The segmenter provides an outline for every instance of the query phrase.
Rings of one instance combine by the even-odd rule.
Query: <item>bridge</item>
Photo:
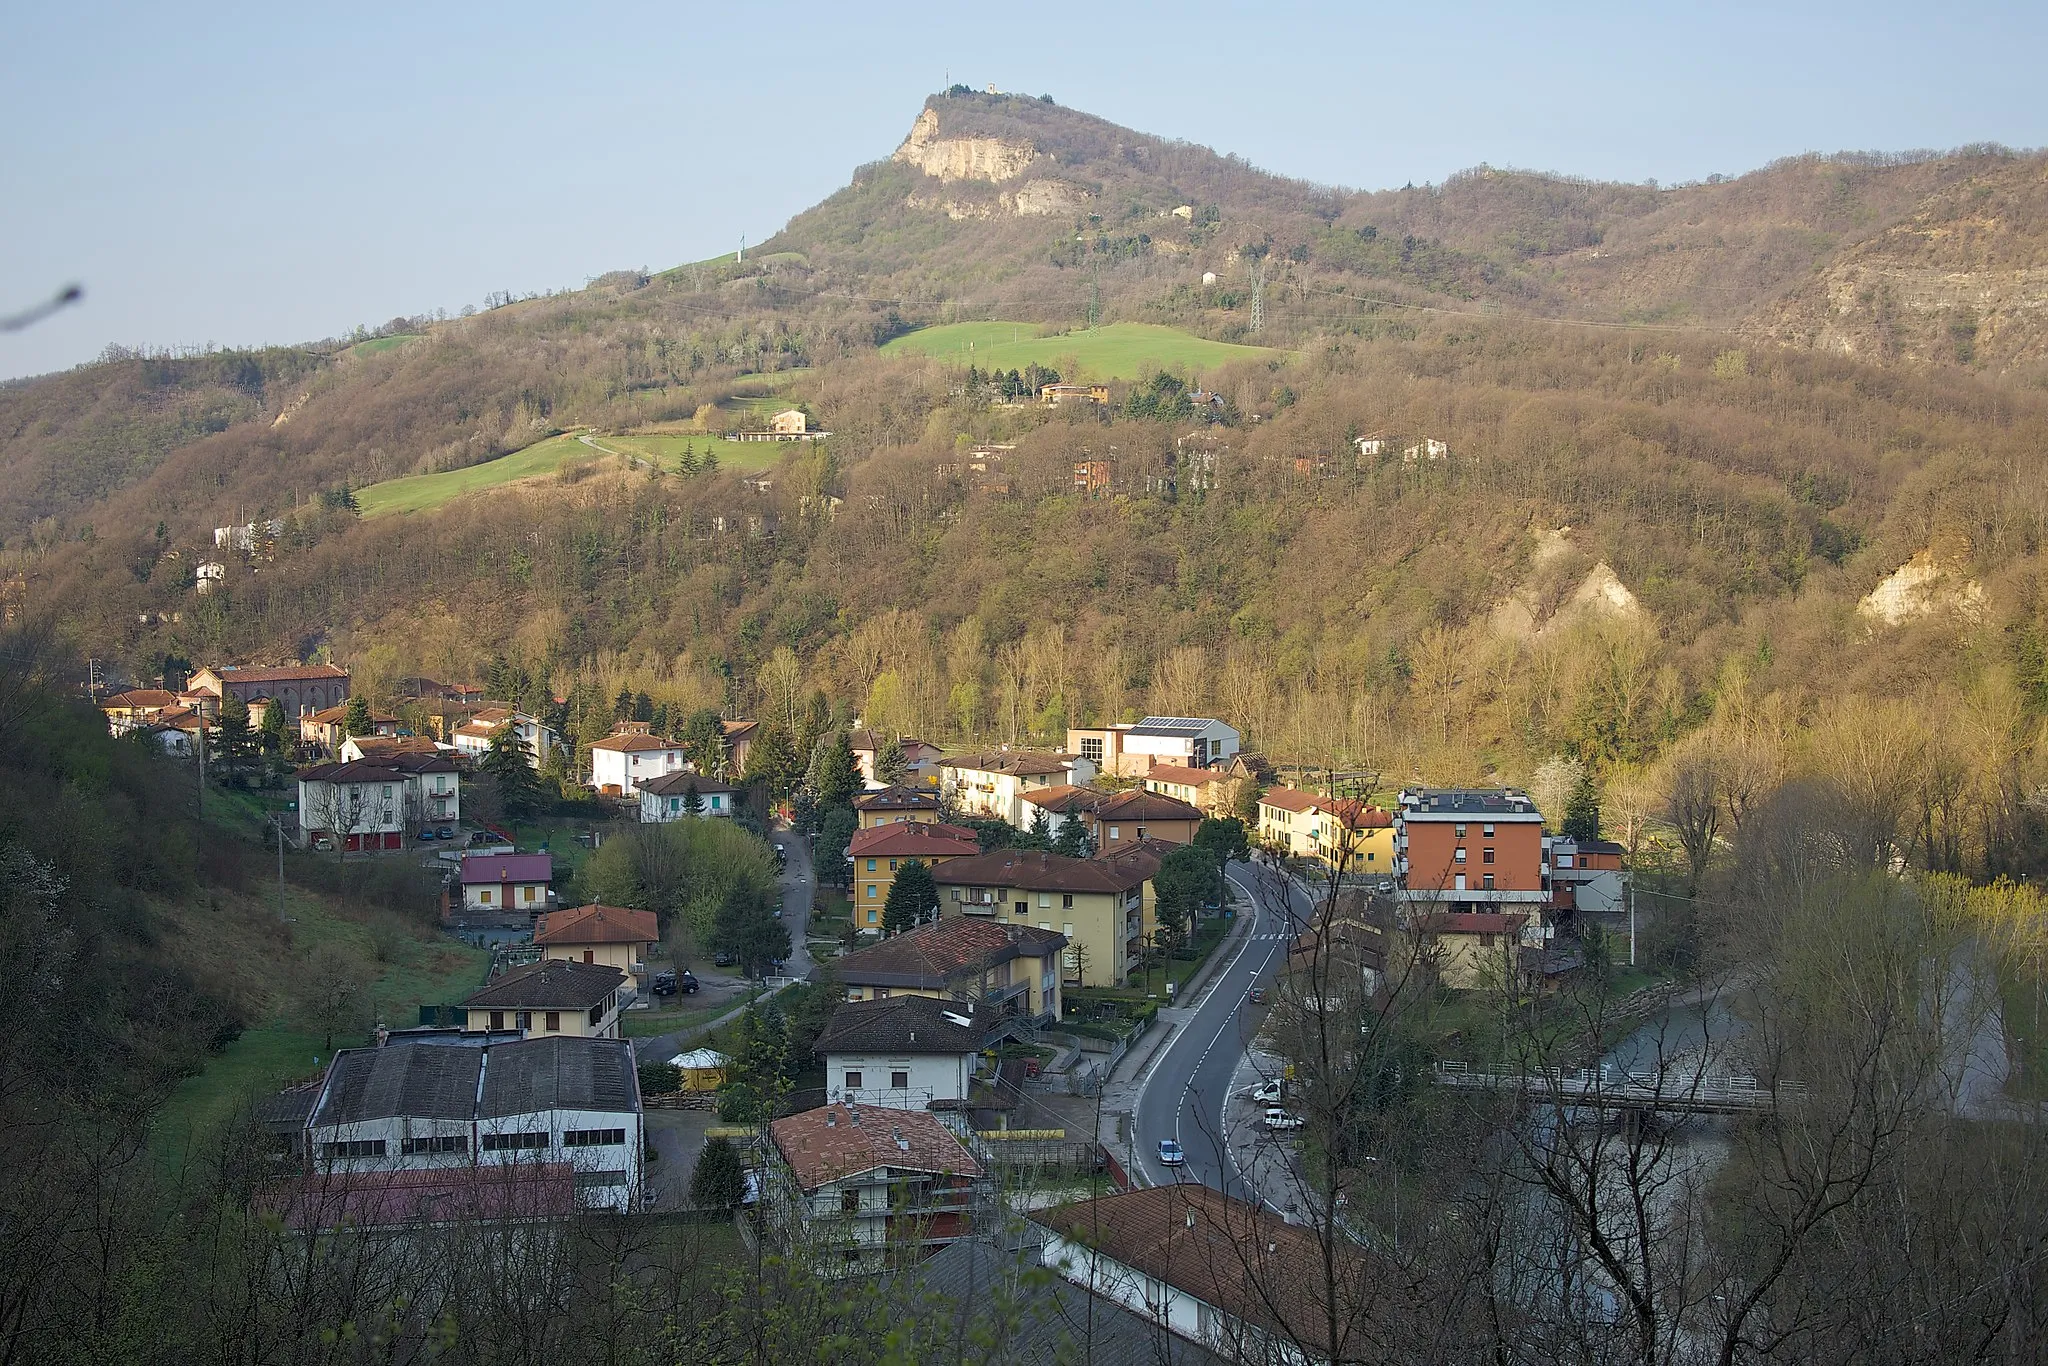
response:
[[[1782,1081],[1768,1087],[1754,1077],[1678,1069],[1644,1073],[1627,1072],[1611,1066],[1565,1071],[1492,1072],[1473,1068],[1463,1062],[1443,1061],[1434,1066],[1435,1083],[1453,1088],[1521,1092],[1534,1099],[1574,1107],[1690,1114],[1766,1113],[1783,1100],[1799,1099],[1806,1091],[1803,1083]]]

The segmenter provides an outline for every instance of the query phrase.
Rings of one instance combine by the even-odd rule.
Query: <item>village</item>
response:
[[[731,1210],[740,1229],[835,1275],[874,1275],[992,1255],[975,1233],[1027,1220],[1023,1249],[1112,1313],[1212,1342],[1219,1322],[1255,1334],[1261,1314],[1206,1279],[1174,1274],[1159,1248],[1203,1219],[1274,1247],[1304,1238],[1283,1188],[1298,1184],[1285,1041],[1270,1014],[1334,971],[1371,995],[1396,957],[1446,995],[1540,996],[1585,970],[1590,942],[1635,960],[1635,915],[1623,845],[1604,840],[1577,792],[1558,823],[1516,788],[1380,790],[1378,775],[1300,770],[1289,783],[1222,718],[1174,716],[1069,729],[1061,748],[963,751],[853,725],[818,743],[825,764],[782,793],[764,770],[761,725],[735,716],[658,717],[623,695],[608,734],[577,748],[559,724],[477,687],[408,677],[374,707],[336,663],[206,668],[99,699],[110,729],[198,767],[200,779],[274,786],[280,857],[415,862],[441,881],[434,912],[445,934],[492,950],[489,977],[459,1001],[422,1004],[419,1022],[378,1020],[373,1038],[258,1106],[278,1164],[266,1200],[301,1229],[402,1228],[434,1215],[496,1220]],[[563,897],[578,882],[563,850],[520,842],[506,797],[544,774],[571,775],[585,819],[567,836],[578,853],[679,821],[727,821],[773,857],[778,886],[755,924],[718,923],[705,943],[657,908]],[[1210,1015],[1241,1025],[1215,1135],[1146,1132],[1148,1096],[1197,1092],[1207,1059],[1174,1044]],[[1224,1171],[1256,1146],[1289,1168],[1278,1186]],[[690,997],[708,1002],[686,1017],[663,1014]]]

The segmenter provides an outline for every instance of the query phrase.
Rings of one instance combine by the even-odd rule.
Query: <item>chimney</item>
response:
[[[825,1115],[825,1121],[826,1127],[836,1127],[837,1123],[837,1114],[828,1108]]]

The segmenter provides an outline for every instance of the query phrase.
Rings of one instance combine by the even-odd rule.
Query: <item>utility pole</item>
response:
[[[205,719],[203,710],[197,713],[196,748],[196,769],[198,777],[197,806],[197,814],[203,822],[204,811],[206,734]]]
[[[1254,289],[1251,306],[1251,313],[1248,331],[1254,334],[1262,332],[1264,323],[1264,296],[1267,256],[1260,255],[1255,276]]]
[[[285,899],[284,850],[284,839],[281,813],[273,813],[271,819],[277,842],[278,910],[281,921],[286,920]]]

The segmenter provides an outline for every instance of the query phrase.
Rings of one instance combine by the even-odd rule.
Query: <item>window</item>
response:
[[[1139,840],[1143,840],[1147,838],[1147,828],[1143,826],[1136,827],[1135,837]]]
[[[866,899],[873,900],[877,898],[878,884],[866,884]]]
[[[1041,891],[1038,896],[1038,903],[1041,908],[1049,907],[1050,903],[1050,893]]]
[[[626,1140],[626,1130],[622,1128],[579,1130],[566,1131],[563,1136],[563,1147],[580,1147],[623,1146]]]
[[[1495,859],[1495,850],[1489,846],[1482,849],[1482,863],[1488,865],[1494,864]]]
[[[589,1026],[594,1029],[600,1027],[605,1011],[605,1005],[601,1004],[590,1009],[588,1020]]]
[[[489,1015],[489,1028],[493,1031],[502,1031],[505,1027],[505,1015],[503,1011],[491,1011]]]
[[[1080,756],[1099,765],[1103,760],[1104,744],[1101,738],[1084,738],[1080,743]]]
[[[1109,838],[1111,842],[1120,841],[1120,827],[1113,825],[1109,827]]]
[[[545,1031],[550,1032],[560,1032],[561,1027],[560,1020],[560,1013],[556,1011],[547,1011],[545,1015]]]
[[[1454,856],[1454,862],[1461,864],[1465,863],[1467,858],[1467,850],[1461,846],[1455,849]]]
[[[382,1139],[351,1140],[322,1143],[322,1155],[330,1159],[343,1158],[381,1157],[386,1155],[387,1143]]]
[[[1495,826],[1491,823],[1487,823],[1482,826],[1482,832],[1484,837],[1489,838],[1493,838],[1495,834]]]
[[[483,889],[479,891],[479,904],[484,905],[491,905],[493,892],[489,889]]]
[[[508,1133],[488,1133],[482,1136],[481,1148],[483,1152],[534,1150],[543,1149],[549,1146],[549,1131],[525,1131]]]
[[[897,1070],[891,1072],[891,1088],[901,1090],[908,1089],[910,1083],[908,1070]]]
[[[1460,873],[1455,875],[1454,882],[1454,890],[1458,891],[1462,891],[1466,890],[1466,874]]]
[[[516,1011],[515,1016],[515,1027],[522,1031],[529,1031],[532,1026],[532,1015],[530,1011]]]
[[[619,1187],[627,1184],[627,1173],[622,1169],[577,1172],[574,1177],[574,1188],[578,1191]]]
[[[867,911],[866,921],[869,925],[873,925],[877,923],[877,911],[871,907]]]
[[[467,1151],[467,1137],[462,1135],[407,1137],[402,1142],[402,1152],[406,1155],[424,1155],[454,1153],[463,1153]]]
[[[1486,890],[1492,890],[1495,886],[1494,874],[1488,873],[1482,876],[1482,887]]]
[[[388,784],[383,784],[381,794],[383,799],[388,800],[392,797],[393,793],[392,785]]]
[[[1071,893],[1062,893],[1062,909],[1071,909],[1074,905],[1074,895]]]
[[[586,964],[594,964],[594,950],[587,948],[583,950],[582,961]]]
[[[1014,914],[1019,918],[1024,918],[1027,914],[1027,904],[1024,900],[1019,900],[1014,903]]]
[[[1455,824],[1455,838],[1462,839],[1466,837],[1467,827],[1464,823]]]
[[[866,871],[871,872],[877,871],[877,859],[873,858],[866,859]]]
[[[536,899],[537,887],[531,885],[527,885],[522,889],[523,893],[523,899],[530,903]]]
[[[863,1073],[858,1070],[847,1070],[844,1075],[844,1089],[851,1091],[861,1089],[863,1085]]]
[[[859,1212],[861,1205],[861,1192],[857,1189],[846,1189],[841,1192],[841,1209],[843,1213],[851,1214]]]

